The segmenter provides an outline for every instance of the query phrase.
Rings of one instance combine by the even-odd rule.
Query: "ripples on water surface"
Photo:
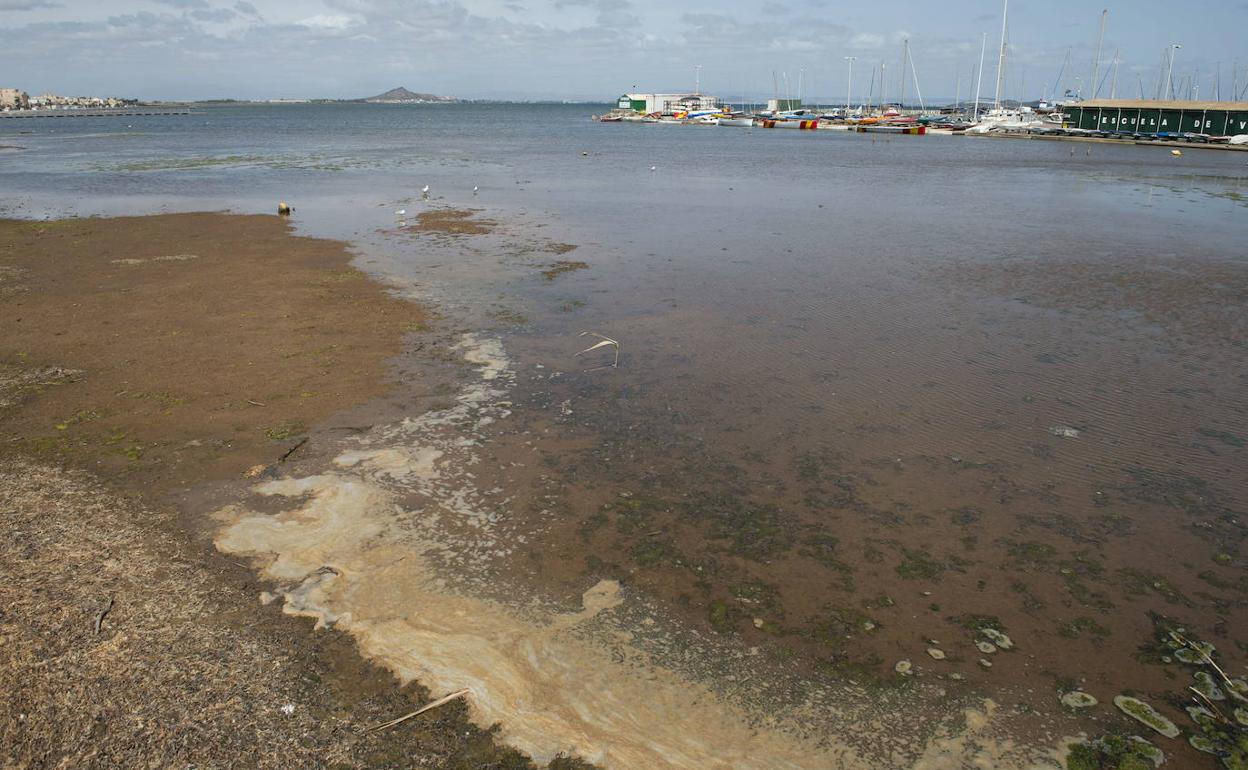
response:
[[[1175,618],[1214,642],[1237,671],[1245,656],[1243,510],[1248,503],[1246,341],[1248,337],[1248,166],[1242,153],[1191,150],[1177,160],[1166,149],[947,137],[909,137],[588,123],[589,107],[215,107],[188,118],[3,122],[0,143],[24,147],[0,157],[5,205],[18,215],[200,209],[270,210],[279,197],[293,202],[300,231],[353,240],[363,265],[440,304],[452,324],[500,335],[516,370],[511,417],[494,425],[477,477],[480,488],[506,490],[497,507],[512,546],[489,567],[502,583],[571,602],[601,578],[616,578],[715,641],[755,647],[773,664],[810,681],[853,681],[891,689],[893,662],[912,658],[929,679],[961,673],[948,687],[1050,710],[1057,689],[1078,681],[1104,701],[1126,689],[1158,694],[1174,689],[1162,670],[1135,657],[1154,632],[1149,612]],[[397,224],[395,209],[475,208],[499,225],[490,236],[415,235]],[[979,666],[973,625],[989,621],[1007,628],[1023,651]],[[573,358],[587,329],[621,341],[621,368],[584,372],[594,361]],[[926,659],[930,638],[950,649],[950,662]],[[1099,729],[1059,719],[1057,732]]]

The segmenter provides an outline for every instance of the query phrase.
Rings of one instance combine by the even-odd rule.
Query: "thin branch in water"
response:
[[[619,357],[620,353],[620,344],[618,341],[597,333],[585,331],[580,333],[580,337],[590,336],[598,338],[600,341],[581,351],[574,355],[577,356],[605,347],[614,347],[614,357],[612,363],[584,370],[588,372],[608,368],[618,368]]]

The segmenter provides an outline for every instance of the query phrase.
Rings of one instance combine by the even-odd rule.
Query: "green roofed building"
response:
[[[1133,100],[1111,100],[1097,99],[1066,106],[1064,110],[1070,116],[1065,125],[1071,128],[1112,132],[1154,134],[1176,134],[1191,133],[1218,136],[1248,135],[1248,102],[1218,102]]]

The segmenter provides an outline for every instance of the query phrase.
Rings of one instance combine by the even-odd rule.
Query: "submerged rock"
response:
[[[1173,722],[1158,712],[1150,705],[1138,699],[1128,696],[1121,695],[1114,698],[1114,704],[1124,713],[1166,737],[1171,738],[1179,737],[1180,730]]]
[[[1097,705],[1098,701],[1095,697],[1087,693],[1080,691],[1072,691],[1066,693],[1061,696],[1061,700],[1062,704],[1070,708],[1086,708]]]
[[[1199,751],[1211,754],[1219,754],[1218,746],[1213,741],[1202,735],[1194,735],[1189,737],[1189,744],[1194,748]]]
[[[1142,737],[1133,735],[1128,738],[1133,748],[1133,753],[1146,759],[1152,762],[1154,767],[1160,767],[1165,761],[1165,755],[1162,750]]]
[[[981,653],[988,654],[993,654],[997,652],[997,647],[990,642],[981,640],[976,643],[977,648]]]
[[[1205,665],[1207,657],[1211,656],[1217,650],[1211,643],[1205,642],[1201,642],[1194,646],[1183,646],[1175,650],[1174,657],[1182,662],[1193,665]]]
[[[1205,671],[1197,671],[1194,676],[1196,683],[1194,687],[1199,693],[1210,700],[1218,701],[1225,700],[1226,696],[1214,680],[1210,674]]]
[[[980,629],[981,633],[993,642],[996,646],[1002,650],[1009,650],[1013,648],[1013,643],[1009,636],[999,630],[988,627]]]
[[[1227,690],[1232,697],[1240,701],[1248,702],[1248,682],[1242,679],[1232,679],[1225,683]]]
[[[935,660],[946,660],[946,653],[940,649],[932,647],[927,649],[926,651],[929,656]]]
[[[991,668],[993,664],[991,661],[982,658],[978,661],[980,665],[985,668]]]
[[[894,667],[895,672],[902,675],[907,676],[911,675],[913,672],[913,664],[908,660],[901,660],[896,663]]]

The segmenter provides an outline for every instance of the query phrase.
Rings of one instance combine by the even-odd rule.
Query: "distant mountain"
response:
[[[365,98],[357,101],[372,103],[417,103],[440,102],[454,102],[459,100],[454,98],[429,94],[412,92],[403,87],[398,87],[376,96]]]

